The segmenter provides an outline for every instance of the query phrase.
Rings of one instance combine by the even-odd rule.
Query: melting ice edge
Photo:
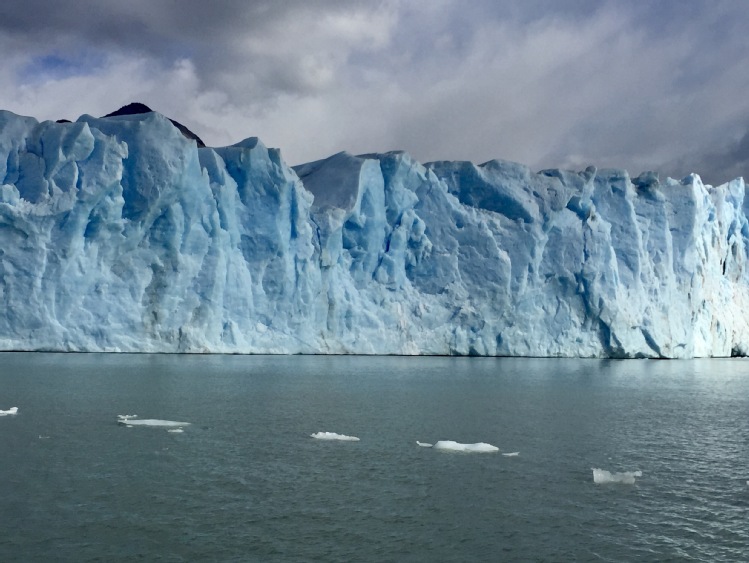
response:
[[[0,111],[0,350],[261,353],[452,354],[468,355],[679,358],[744,355],[749,351],[748,202],[743,178],[717,187],[705,186],[696,174],[679,181],[643,174],[633,179],[623,170],[547,171],[536,173],[519,164],[496,160],[478,166],[467,162],[438,162],[422,165],[403,152],[354,156],[344,153],[292,168],[254,137],[224,148],[199,148],[160,113],[99,118],[83,115],[76,123],[53,123]]]

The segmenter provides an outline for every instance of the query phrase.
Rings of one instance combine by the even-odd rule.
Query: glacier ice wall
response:
[[[661,182],[651,173],[632,178],[622,170],[533,171],[511,162],[439,162],[423,165],[401,152],[355,156],[344,153],[290,169],[277,151],[252,138],[226,148],[200,148],[158,113],[99,118],[84,115],[75,123],[41,122],[0,110],[0,350],[270,353],[453,354],[528,356],[635,357],[679,358],[740,355],[749,353],[748,202],[742,178],[718,187],[705,186],[697,175]]]

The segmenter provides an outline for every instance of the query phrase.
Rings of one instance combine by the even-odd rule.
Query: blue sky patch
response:
[[[104,65],[105,56],[86,54],[75,56],[67,55],[63,56],[54,53],[35,57],[20,70],[19,74],[22,81],[28,83],[33,83],[51,80],[61,80],[77,76],[85,76],[93,74]]]

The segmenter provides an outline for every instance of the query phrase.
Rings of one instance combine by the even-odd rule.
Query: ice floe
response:
[[[510,452],[508,453],[503,453],[502,455],[506,457],[515,457],[519,456],[519,452]]]
[[[310,435],[313,438],[321,440],[327,440],[350,441],[359,441],[361,440],[357,437],[345,435],[332,432],[317,432]]]
[[[612,473],[606,470],[598,468],[592,468],[594,483],[599,484],[613,483],[626,484],[630,485],[635,483],[635,478],[643,476],[641,471],[623,472],[618,472]]]
[[[118,423],[129,427],[134,426],[148,426],[157,427],[180,428],[191,424],[189,422],[155,419],[138,419],[136,415],[118,415]]]
[[[499,448],[493,445],[484,442],[474,443],[463,443],[447,440],[441,440],[430,446],[434,449],[449,451],[483,453],[498,452]],[[425,447],[431,447],[425,443],[417,442],[418,445]]]
[[[13,407],[7,410],[0,410],[0,416],[13,415],[17,414],[18,410],[18,407]]]

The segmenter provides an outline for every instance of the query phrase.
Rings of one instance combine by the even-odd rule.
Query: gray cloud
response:
[[[743,1],[689,0],[633,3],[590,1],[388,0],[380,2],[339,0],[233,1],[74,0],[52,3],[41,0],[7,0],[0,5],[0,49],[4,54],[0,107],[40,118],[75,117],[83,113],[104,114],[130,101],[141,101],[186,124],[210,144],[226,144],[254,134],[282,149],[291,163],[319,158],[340,150],[364,152],[405,149],[421,160],[505,158],[537,167],[626,166],[634,175],[647,168],[678,176],[694,170],[710,183],[747,173],[746,133],[749,122],[749,74],[748,12]]]
[[[749,182],[749,122],[744,127],[745,132],[740,138],[727,140],[711,149],[707,148],[705,152],[697,152],[683,156],[663,165],[664,175],[668,174],[673,177],[680,178],[693,171],[698,171],[704,181],[716,185],[727,182],[742,175]]]

